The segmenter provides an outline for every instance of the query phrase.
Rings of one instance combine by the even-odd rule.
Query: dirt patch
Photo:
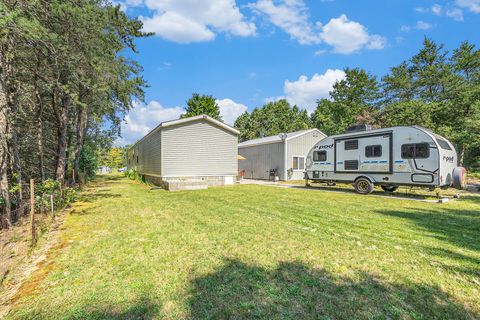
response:
[[[54,259],[59,253],[64,246],[68,244],[60,242],[59,235],[67,210],[64,210],[53,219],[49,216],[42,214],[37,214],[35,218],[38,222],[39,238],[35,247],[31,248],[31,235],[30,226],[27,219],[23,219],[12,228],[8,230],[2,230],[0,237],[0,245],[2,249],[0,253],[1,264],[0,271],[3,276],[0,285],[0,318],[3,318],[9,311],[11,306],[21,297],[28,295],[34,294],[42,280],[49,274],[54,267]]]

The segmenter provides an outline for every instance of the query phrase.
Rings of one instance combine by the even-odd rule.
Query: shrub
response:
[[[145,179],[143,175],[139,174],[138,171],[137,171],[133,169],[129,169],[129,170],[125,172],[125,174],[129,179],[134,180],[141,181],[139,182],[145,183]]]
[[[95,176],[97,168],[99,164],[99,162],[96,149],[89,144],[85,144],[85,145],[81,152],[80,156],[80,160],[79,164],[81,172],[85,172],[87,178],[92,178]]]

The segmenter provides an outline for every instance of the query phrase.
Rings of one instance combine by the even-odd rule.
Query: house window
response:
[[[365,147],[365,156],[368,157],[381,157],[382,155],[382,146],[380,145],[371,145]]]
[[[327,152],[325,151],[314,151],[313,154],[313,161],[326,161],[327,159]]]
[[[344,145],[344,150],[354,150],[358,149],[358,140],[345,140]]]
[[[344,163],[344,169],[347,170],[358,170],[358,160],[345,160]]]
[[[401,147],[401,155],[403,159],[416,159],[429,158],[430,152],[430,147],[428,143],[418,143],[414,144],[403,144]]]
[[[303,157],[294,156],[293,159],[293,170],[304,170],[305,168],[305,158]]]

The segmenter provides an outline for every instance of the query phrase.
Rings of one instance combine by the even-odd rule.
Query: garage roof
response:
[[[287,133],[281,133],[278,135],[261,138],[246,141],[238,144],[239,148],[252,146],[265,144],[282,142],[282,138],[284,138],[286,142],[287,141],[296,137],[309,133],[313,131],[316,131],[325,136],[327,136],[321,132],[321,131],[315,128],[313,129],[301,130],[299,131]]]

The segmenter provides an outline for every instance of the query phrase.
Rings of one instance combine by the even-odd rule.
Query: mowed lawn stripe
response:
[[[59,251],[34,287],[21,290],[9,318],[16,319],[44,318],[55,319],[146,319],[180,319],[184,318],[207,319],[232,318],[342,319],[387,318],[400,319],[445,318],[468,319],[480,317],[480,242],[480,198],[472,197],[444,204],[437,204],[348,194],[247,185],[170,193],[162,190],[151,190],[147,187],[118,176],[101,176],[84,191],[66,220]]]

